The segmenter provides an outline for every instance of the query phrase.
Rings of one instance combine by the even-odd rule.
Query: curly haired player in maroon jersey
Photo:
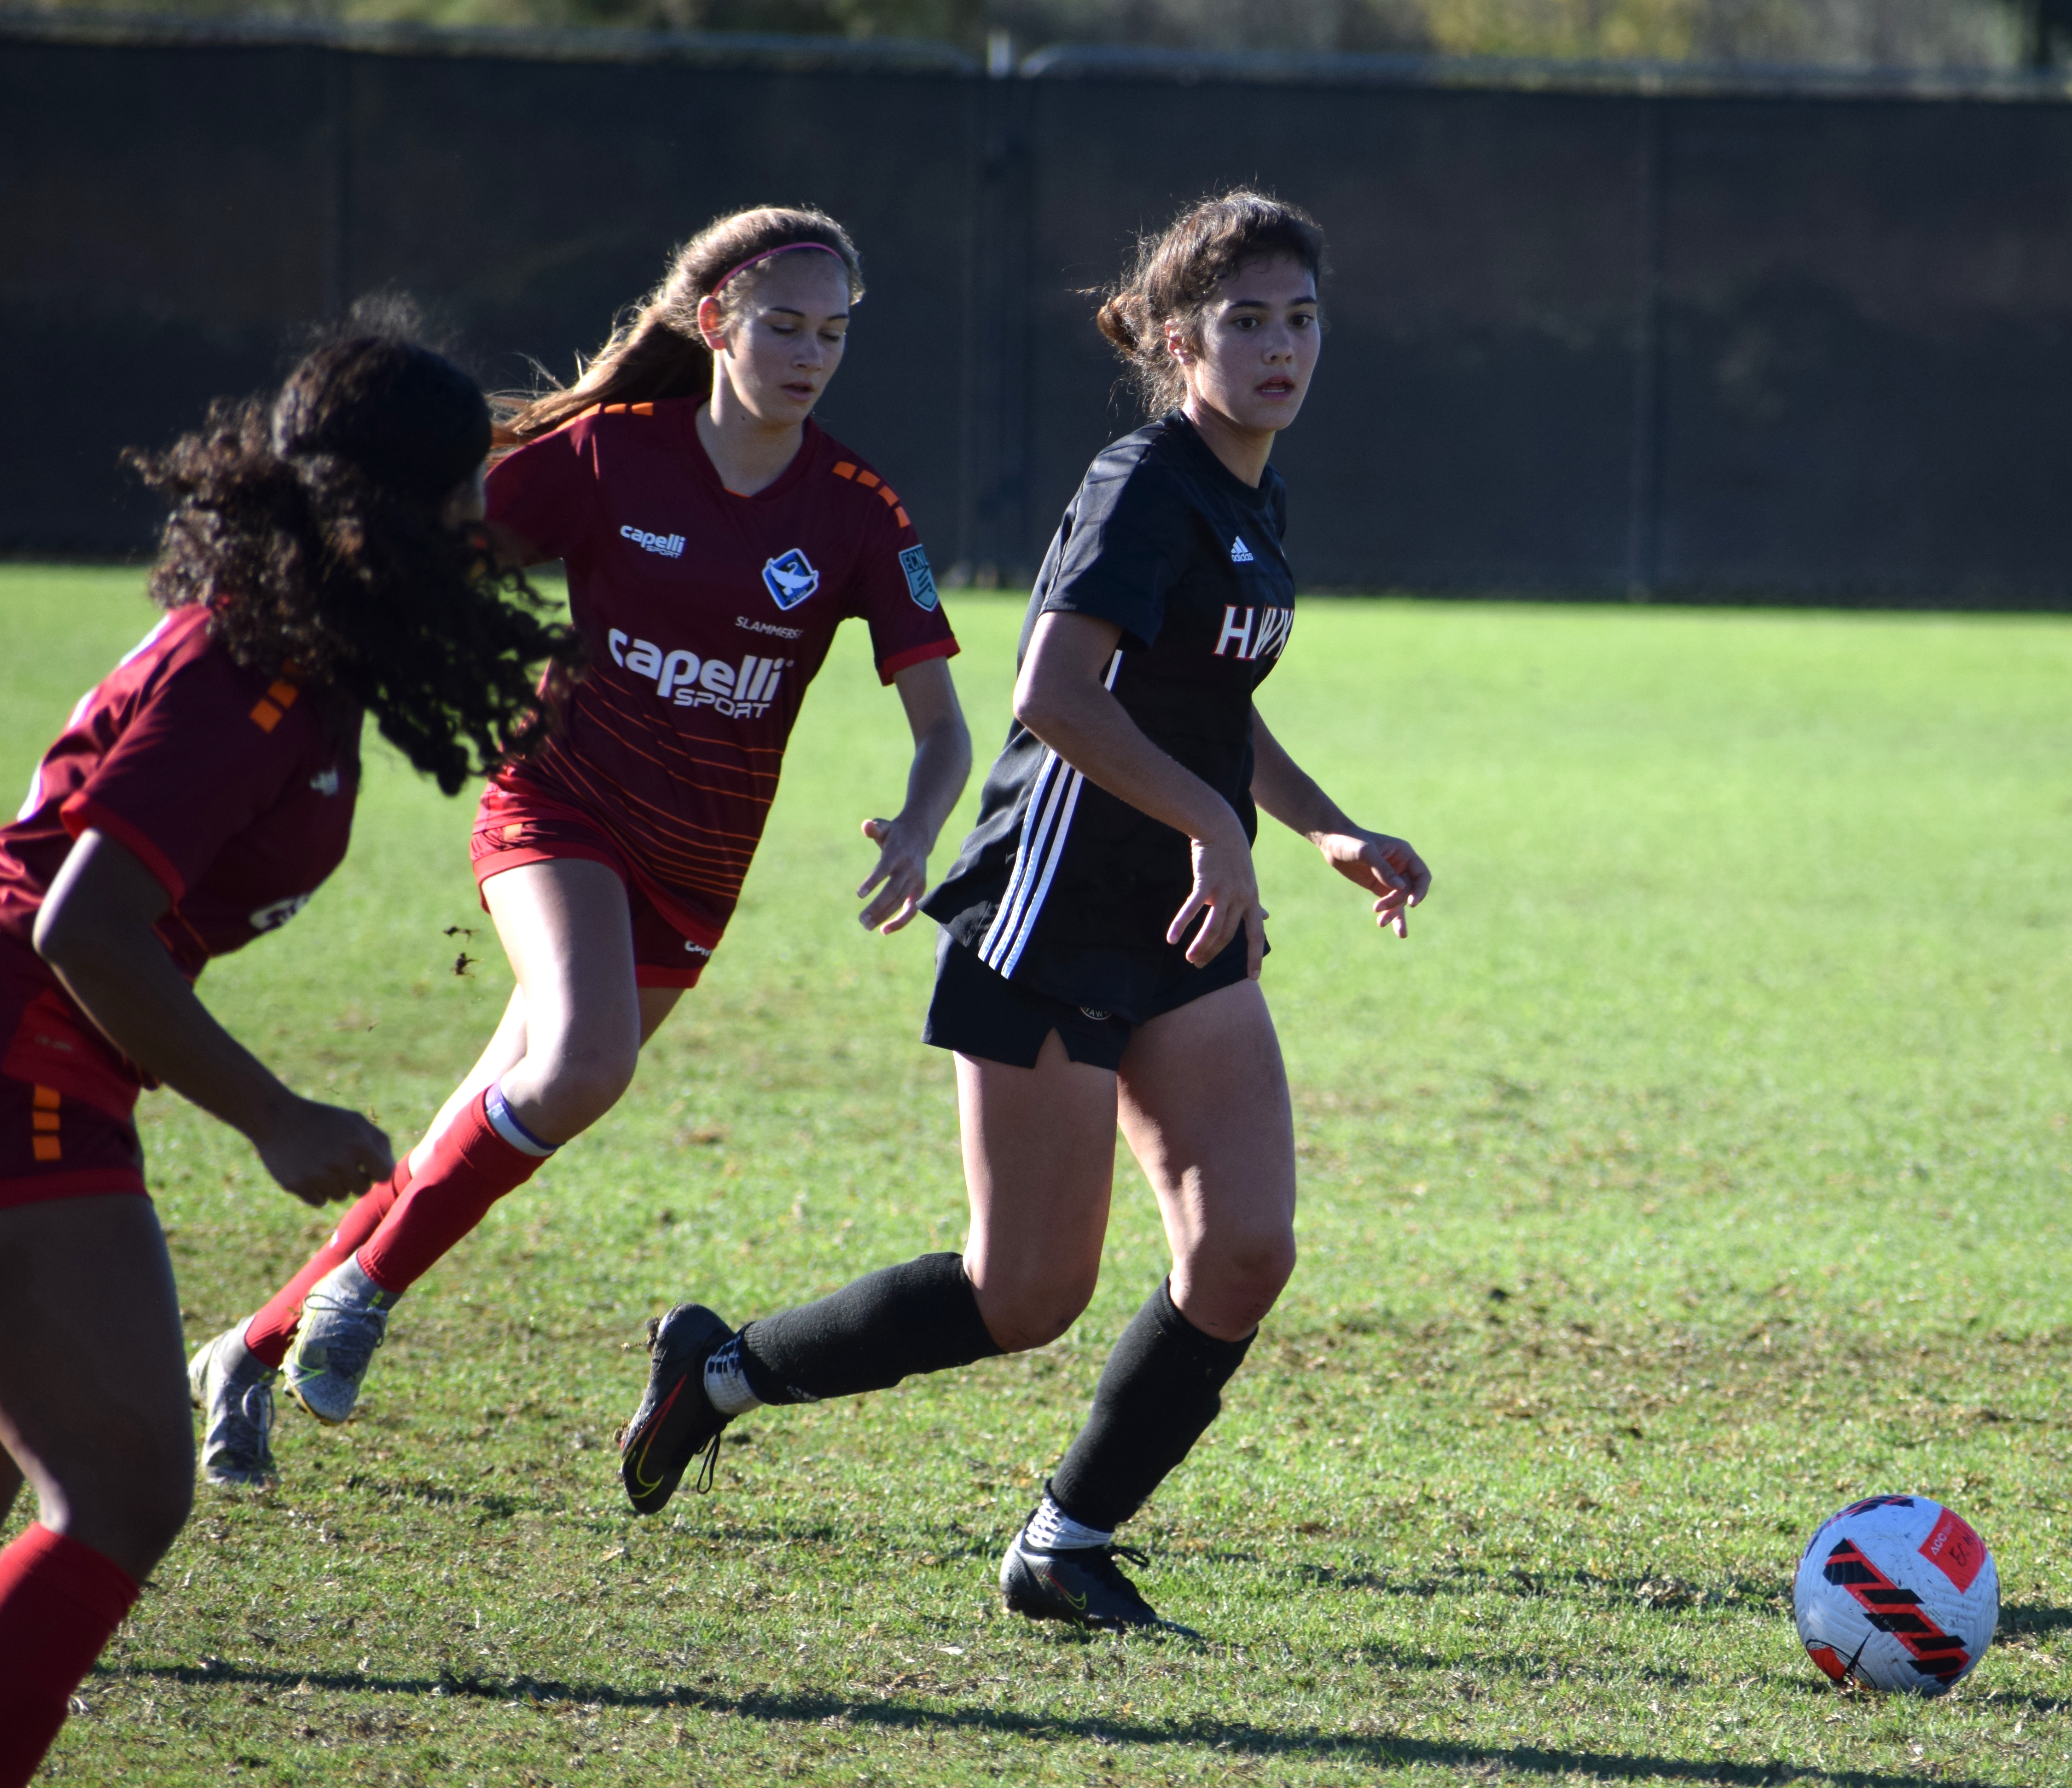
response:
[[[187,1517],[194,1468],[179,1305],[131,1114],[140,1087],[164,1082],[245,1134],[279,1184],[312,1206],[360,1193],[392,1169],[388,1140],[364,1116],[297,1095],[215,1021],[193,989],[204,964],[289,921],[344,857],[356,806],[363,713],[448,792],[520,743],[539,717],[535,668],[573,643],[528,610],[523,578],[494,576],[479,520],[491,418],[481,391],[450,362],[388,331],[348,335],[307,357],[273,401],[218,409],[204,432],[134,462],[176,503],[150,588],[166,618],[78,706],[39,766],[19,816],[0,830],[0,1513],[28,1478],[41,1517],[0,1555],[0,1788],[27,1783],[64,1718],[69,1698]]]
[[[263,1428],[249,1420],[284,1359],[291,1394],[320,1420],[341,1423],[351,1412],[395,1301],[556,1149],[608,1112],[631,1083],[640,1050],[717,949],[757,846],[802,697],[846,617],[867,622],[881,679],[898,690],[916,747],[901,813],[863,824],[881,855],[861,889],[863,924],[892,932],[913,919],[926,886],[927,856],[968,776],[971,747],[945,660],[957,650],[918,536],[896,491],[811,418],[842,356],[851,306],[862,292],[857,252],[835,221],[814,212],[758,208],[717,220],[680,250],[665,282],[569,388],[520,409],[508,426],[516,448],[488,475],[488,514],[526,562],[562,558],[588,668],[557,704],[557,725],[538,754],[495,776],[483,799],[473,842],[475,871],[519,983],[497,1034],[406,1161],[354,1208],[327,1244],[257,1314],[211,1343],[221,1363],[208,1405],[224,1475],[262,1476],[273,1469]]]

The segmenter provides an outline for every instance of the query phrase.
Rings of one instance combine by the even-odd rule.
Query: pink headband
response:
[[[846,260],[838,251],[824,244],[814,241],[803,241],[783,245],[753,256],[736,265],[713,283],[707,295],[715,296],[727,282],[746,269],[779,254],[800,249],[811,249],[828,253],[843,261],[846,271]]]

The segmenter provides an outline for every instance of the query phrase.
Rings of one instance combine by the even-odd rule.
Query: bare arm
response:
[[[862,833],[881,846],[878,865],[857,892],[860,899],[879,890],[858,916],[865,927],[893,933],[911,923],[927,886],[927,857],[968,781],[972,759],[970,740],[946,659],[923,660],[896,673],[894,680],[906,713],[915,746],[903,808],[894,819],[872,818],[862,823]]]
[[[360,1193],[391,1169],[393,1157],[385,1135],[360,1114],[297,1096],[219,1024],[178,971],[152,928],[171,906],[165,889],[129,849],[98,831],[88,830],[75,844],[39,912],[33,943],[88,1016],[129,1058],[248,1137],[276,1181],[312,1206]]]
[[[1331,866],[1376,898],[1374,908],[1379,924],[1401,938],[1407,935],[1407,910],[1423,901],[1433,880],[1428,867],[1406,841],[1359,828],[1294,761],[1272,734],[1255,707],[1253,713],[1255,767],[1251,792],[1260,809],[1316,845]]]
[[[1091,617],[1053,612],[1038,619],[1014,693],[1013,712],[1022,724],[1099,787],[1188,836],[1191,845],[1195,884],[1168,929],[1167,941],[1178,943],[1198,912],[1207,914],[1186,955],[1198,967],[1213,960],[1243,927],[1248,935],[1250,972],[1256,977],[1263,956],[1264,910],[1260,904],[1248,841],[1235,812],[1219,794],[1149,741],[1102,680],[1121,631],[1116,626]]]

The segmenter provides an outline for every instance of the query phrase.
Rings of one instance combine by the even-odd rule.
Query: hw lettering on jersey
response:
[[[796,661],[747,655],[738,668],[717,658],[703,660],[687,649],[665,650],[643,639],[630,640],[623,631],[614,628],[606,637],[613,661],[638,677],[653,680],[658,698],[685,707],[710,706],[725,717],[759,718],[767,713],[778,688],[783,671]]]
[[[1226,606],[1220,635],[1214,649],[1214,656],[1232,656],[1240,660],[1277,659],[1292,631],[1293,609],[1270,606],[1262,607]]]
[[[685,537],[679,534],[658,534],[627,525],[620,528],[619,536],[647,552],[674,558],[681,557],[686,543]]]

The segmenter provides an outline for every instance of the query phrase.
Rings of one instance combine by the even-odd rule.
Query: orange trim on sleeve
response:
[[[31,1112],[31,1128],[35,1132],[55,1133],[60,1128],[60,1115],[57,1112],[37,1110]]]
[[[916,664],[938,658],[946,658],[959,654],[960,647],[954,637],[945,637],[897,653],[884,660],[878,668],[882,684],[889,687],[899,672]]]
[[[877,487],[882,482],[876,475],[866,470],[861,470],[857,473],[857,481],[866,488]]]
[[[284,680],[278,680],[269,687],[267,696],[283,710],[292,706],[299,692],[297,685]]]
[[[249,718],[264,732],[271,734],[283,717],[282,709],[268,699],[262,697],[250,711]]]
[[[853,462],[844,461],[837,462],[832,469],[834,475],[847,479],[854,479],[857,474],[857,467]]]
[[[902,528],[910,528],[911,524],[909,516],[902,507],[895,506],[894,513],[896,521]]]
[[[654,413],[654,405],[652,402],[639,402],[628,406],[628,413],[644,417],[652,417]]]
[[[56,1161],[62,1159],[62,1145],[59,1137],[39,1134],[31,1137],[31,1158],[39,1162]]]
[[[60,1108],[61,1100],[58,1089],[38,1083],[32,1087],[32,1108],[35,1111],[55,1112]]]

